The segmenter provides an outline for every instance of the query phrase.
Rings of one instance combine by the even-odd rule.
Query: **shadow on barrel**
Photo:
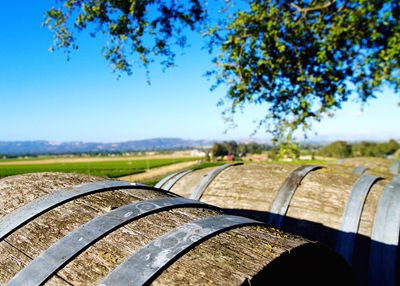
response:
[[[353,241],[354,246],[349,253],[345,254],[341,253],[353,269],[354,275],[358,285],[388,285],[392,286],[400,284],[400,272],[398,262],[400,259],[400,252],[397,245],[389,245],[373,240],[369,237],[359,234],[343,232],[323,225],[315,222],[274,214],[267,212],[244,209],[224,209],[225,213],[243,216],[261,221],[266,223],[269,221],[281,221],[283,222],[279,229],[308,239],[312,241],[317,241],[331,249],[338,251],[339,246],[337,243],[339,239],[348,243]],[[311,258],[306,263],[311,263]],[[293,279],[289,277],[285,279]]]

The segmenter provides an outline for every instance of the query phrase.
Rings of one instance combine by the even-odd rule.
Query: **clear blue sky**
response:
[[[201,50],[201,42],[199,38],[192,37],[192,48],[185,50],[185,54],[177,58],[177,67],[163,73],[157,65],[151,69],[152,85],[148,86],[145,81],[143,69],[134,70],[134,76],[123,76],[118,81],[101,54],[101,42],[82,36],[79,40],[80,50],[72,54],[71,61],[67,62],[64,54],[60,51],[49,53],[48,49],[52,41],[52,35],[47,29],[41,27],[45,10],[51,7],[53,1],[22,1],[3,1],[0,13],[0,141],[22,140],[83,141],[120,141],[159,137],[179,137],[189,139],[244,139],[249,137],[255,127],[253,120],[262,117],[263,107],[250,107],[236,119],[239,127],[224,134],[225,126],[221,116],[222,108],[215,106],[224,93],[223,87],[210,93],[210,83],[201,75],[211,67],[210,58],[205,51]],[[400,138],[400,108],[396,106],[400,98],[390,90],[386,90],[361,111],[359,104],[349,103],[332,119],[328,118],[315,125],[314,131],[319,132],[317,138],[326,139],[375,139]],[[270,136],[260,131],[255,138],[265,139]]]

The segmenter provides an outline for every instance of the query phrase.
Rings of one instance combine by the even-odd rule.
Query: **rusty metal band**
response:
[[[360,220],[365,201],[370,190],[376,181],[383,179],[381,177],[369,175],[362,175],[356,182],[353,187],[351,191],[350,195],[347,201],[343,215],[339,234],[338,234],[336,246],[336,251],[343,256],[348,263],[352,265],[353,254],[356,238],[358,231]]]
[[[168,181],[163,187],[164,190],[168,191],[181,179],[185,176],[193,171],[194,170],[188,170],[186,171],[181,173],[177,175]]]
[[[51,246],[12,278],[7,285],[12,286],[22,285],[27,286],[33,286],[42,285],[47,281],[63,267],[85,250],[104,237],[126,224],[149,215],[171,209],[187,207],[210,208],[215,209],[217,208],[194,200],[180,198],[166,198],[162,199],[148,200],[123,206],[97,217],[81,226]]]
[[[400,160],[395,160],[392,164],[389,170],[391,174],[396,175],[400,174]]]
[[[205,176],[195,188],[190,197],[190,199],[200,200],[205,190],[209,185],[218,175],[220,173],[226,169],[233,166],[242,165],[243,163],[241,162],[237,162],[239,163],[235,163],[225,164],[214,169]]]
[[[146,189],[158,191],[158,190],[141,184],[119,181],[102,181],[99,182],[83,184],[75,186],[70,189],[62,189],[39,198],[15,210],[11,213],[0,219],[0,241],[13,232],[42,214],[61,205],[78,198],[92,194],[121,189]]]
[[[200,219],[183,225],[154,240],[136,252],[109,274],[98,286],[147,285],[149,284],[165,269],[183,255],[205,240],[218,234],[239,227],[251,225],[266,225],[262,223],[251,219],[242,217],[227,215],[219,215]]]
[[[274,200],[271,206],[270,213],[267,219],[267,224],[271,225],[275,227],[279,227],[282,225],[284,216],[285,216],[289,207],[291,200],[304,177],[310,172],[319,169],[324,168],[321,166],[309,165],[307,166],[302,166],[293,171],[285,180],[278,191]]]
[[[363,174],[368,170],[368,167],[362,166],[357,166],[359,167],[354,168],[352,172],[354,174],[362,175]]]
[[[369,261],[368,281],[369,285],[398,285],[398,281],[396,281],[399,267],[398,254],[400,222],[400,175],[397,175],[385,188],[379,200],[375,215],[371,238],[370,256]]]
[[[191,170],[187,170],[183,171],[177,172],[167,176],[158,182],[155,186],[155,188],[161,188],[168,191],[182,178],[186,175],[193,171]]]

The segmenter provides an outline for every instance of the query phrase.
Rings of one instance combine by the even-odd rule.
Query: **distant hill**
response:
[[[122,142],[110,143],[82,142],[81,141],[67,142],[37,141],[0,141],[0,154],[9,156],[28,155],[51,154],[92,153],[103,153],[139,151],[151,151],[174,150],[178,150],[196,148],[210,147],[214,142],[209,140],[187,140],[179,138],[154,138],[152,139],[148,139]]]

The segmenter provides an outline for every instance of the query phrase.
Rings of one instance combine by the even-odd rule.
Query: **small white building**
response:
[[[206,155],[207,154],[203,151],[195,149],[196,150],[192,150],[191,152],[191,156],[196,157],[205,157]]]

